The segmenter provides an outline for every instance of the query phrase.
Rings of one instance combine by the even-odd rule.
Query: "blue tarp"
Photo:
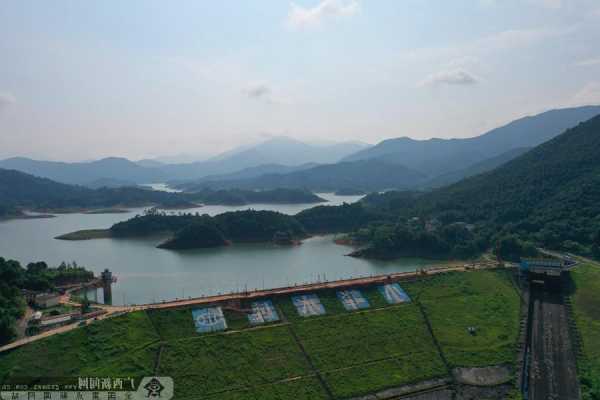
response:
[[[292,301],[297,309],[299,315],[304,317],[317,315],[321,315],[325,314],[325,310],[318,297],[316,294],[307,294],[305,295],[298,295],[292,296]]]
[[[192,309],[192,316],[197,333],[204,333],[222,331],[227,329],[227,323],[222,311],[221,307],[211,307],[207,308]]]
[[[406,293],[400,286],[397,282],[392,284],[387,284],[379,286],[378,289],[383,296],[389,304],[397,304],[405,302],[410,302],[410,298]]]
[[[271,322],[279,321],[279,317],[277,312],[271,301],[272,300],[261,300],[253,302],[251,304],[252,313],[248,315],[248,317],[250,324],[255,325]]]
[[[356,289],[351,289],[349,290],[342,290],[337,292],[337,296],[344,306],[346,310],[351,311],[368,308],[370,307],[368,300],[364,297],[360,291]]]

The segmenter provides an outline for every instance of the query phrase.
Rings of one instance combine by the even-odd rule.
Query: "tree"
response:
[[[87,296],[87,292],[84,292],[84,296],[81,301],[80,306],[80,308],[81,314],[85,314],[89,312],[90,310],[90,302]]]
[[[592,253],[594,258],[600,259],[600,232],[599,230],[595,236],[594,242],[592,246]]]
[[[496,247],[494,251],[497,257],[508,261],[519,262],[522,257],[529,257],[536,256],[538,253],[536,248],[531,243],[520,240],[516,235],[508,235],[499,239]]]

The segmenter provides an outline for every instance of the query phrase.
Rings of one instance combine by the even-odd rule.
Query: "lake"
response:
[[[414,270],[431,262],[419,259],[405,259],[394,261],[379,261],[358,259],[345,256],[352,248],[333,244],[334,236],[319,236],[307,239],[300,246],[282,247],[271,244],[237,244],[222,248],[185,251],[173,251],[155,248],[165,237],[137,239],[100,239],[85,241],[65,241],[53,239],[58,235],[82,229],[108,228],[114,223],[128,219],[143,212],[142,208],[119,214],[64,214],[47,219],[12,220],[0,222],[0,257],[18,260],[24,265],[33,261],[45,261],[53,267],[63,261],[74,261],[98,273],[108,267],[119,280],[113,287],[113,304],[135,304],[262,288],[270,288],[303,283]],[[216,215],[220,213],[251,208],[258,210],[273,210],[288,214],[294,214],[315,204],[275,205],[256,204],[249,206],[207,206],[187,211]],[[337,196],[333,194],[318,194],[332,205],[357,201],[361,196]]]

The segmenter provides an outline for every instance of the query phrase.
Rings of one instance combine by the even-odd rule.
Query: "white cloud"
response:
[[[600,104],[600,82],[595,80],[594,82],[590,82],[585,85],[575,94],[570,102],[570,104],[574,106],[591,105]]]
[[[472,74],[464,70],[455,70],[443,71],[433,74],[429,76],[418,85],[421,86],[427,86],[450,85],[473,85],[479,82],[479,79]]]
[[[583,67],[600,65],[600,57],[596,58],[594,58],[583,60],[580,61],[575,64],[577,66]]]
[[[15,103],[16,101],[15,97],[11,93],[5,92],[0,92],[0,111]]]
[[[290,29],[301,29],[318,25],[326,18],[331,17],[352,16],[358,12],[359,6],[357,0],[321,0],[315,7],[303,7],[293,3],[287,17],[286,24]]]
[[[256,83],[251,83],[245,88],[243,92],[250,98],[257,99],[264,98],[268,98],[272,91],[268,84],[264,82],[258,82]]]
[[[570,34],[575,31],[575,27],[567,27],[565,28],[537,29],[525,29],[507,30],[499,32],[481,39],[476,42],[476,47],[483,49],[496,49],[494,50],[519,48],[526,47],[555,38]]]

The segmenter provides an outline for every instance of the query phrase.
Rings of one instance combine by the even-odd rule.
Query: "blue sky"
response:
[[[138,158],[184,153],[212,154],[273,136],[285,135],[308,141],[362,141],[374,143],[389,137],[407,136],[416,138],[473,136],[518,117],[552,108],[600,103],[600,2],[593,0],[483,0],[459,1],[396,0],[198,1],[53,1],[5,0],[0,7],[0,157],[27,156],[44,159],[82,160],[111,156]]]

